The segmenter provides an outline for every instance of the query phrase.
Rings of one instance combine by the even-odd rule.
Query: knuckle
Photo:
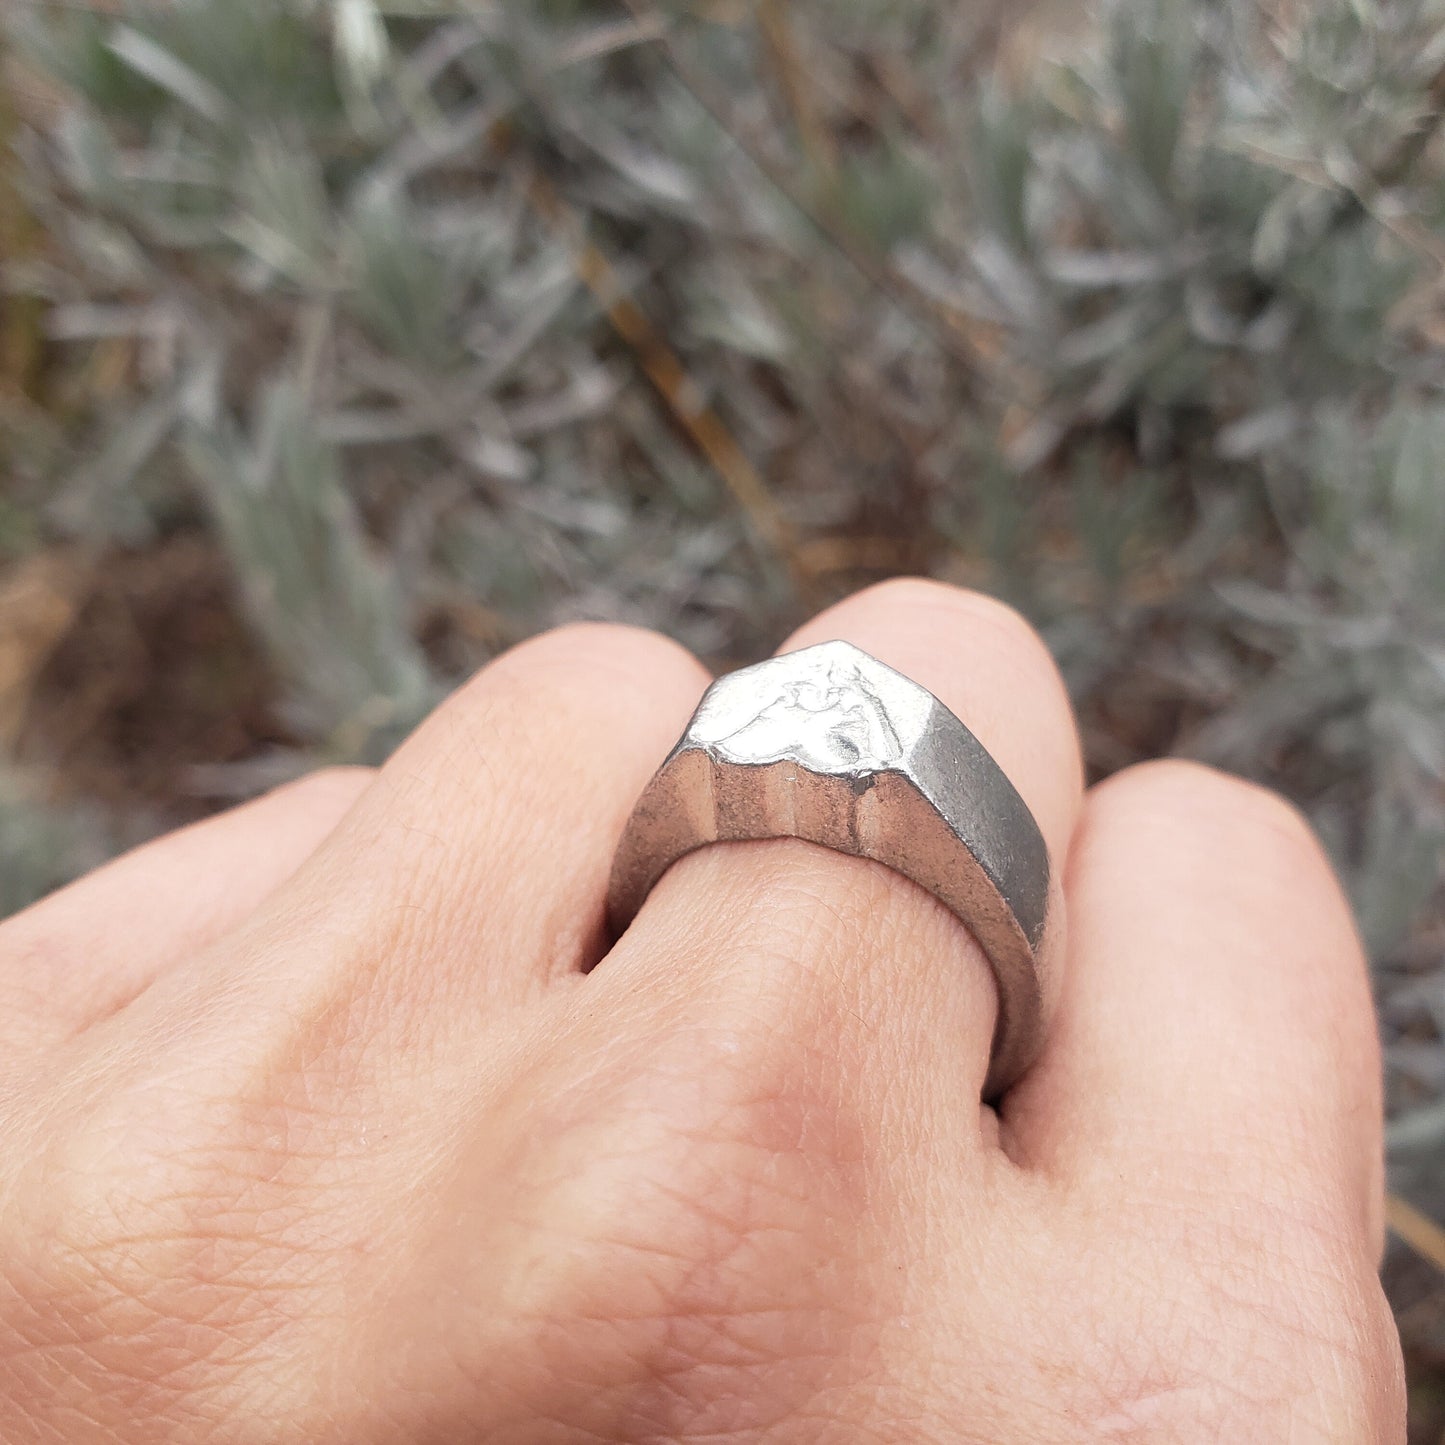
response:
[[[260,1290],[267,1270],[281,1278],[314,1241],[308,1223],[337,1204],[354,1181],[358,1158],[371,1156],[347,1121],[357,1093],[364,1087],[360,1025],[348,988],[323,985],[308,997],[256,1008],[243,1023],[217,1021],[146,1054],[106,1061],[73,1080],[62,1109],[35,1138],[16,1184],[36,1208],[34,1235],[50,1239],[55,1259],[121,1293],[167,1299],[177,1281],[185,1280],[198,1291]]]
[[[658,674],[684,673],[690,678],[704,673],[700,663],[679,643],[661,633],[624,624],[599,622],[572,622],[533,637],[506,652],[485,671],[519,672],[530,679],[560,676],[568,680],[579,676],[592,680],[633,680]]]
[[[500,731],[536,739],[539,719],[555,718],[574,725],[584,718],[597,727],[609,708],[625,712],[649,705],[669,709],[674,700],[692,704],[710,679],[702,665],[679,644],[661,634],[621,624],[572,623],[526,640],[493,660],[440,707],[435,722],[423,725],[422,733],[463,738],[468,749],[474,751],[480,728],[489,736]]]
[[[259,821],[320,836],[336,826],[362,798],[378,775],[375,769],[359,766],[334,766],[315,771],[279,786],[236,811],[241,816],[253,816]],[[259,813],[248,813],[252,809],[263,810]]]
[[[1039,632],[1022,613],[1004,601],[985,593],[926,578],[909,577],[890,579],[860,593],[857,601],[913,613],[930,613],[969,631],[996,634],[1008,650],[1042,656],[1053,669],[1052,656]]]
[[[222,1283],[236,1259],[210,1250],[223,1214],[236,1224],[235,1244],[258,1240],[263,1232],[247,1229],[250,1204],[265,1208],[252,1175],[256,1172],[232,1119],[207,1118],[220,1112],[182,1092],[162,1100],[153,1089],[137,1092],[123,1087],[81,1111],[39,1163],[51,1206],[49,1236],[54,1254],[75,1278],[123,1296],[141,1300],[178,1274],[197,1282]],[[202,1253],[211,1257],[200,1269]]]
[[[333,1206],[335,1192],[301,1155],[308,1149],[323,1163],[337,1153],[304,1118],[306,1103],[272,1089],[268,1064],[254,1061],[238,1070],[212,1054],[205,1065],[177,1055],[159,1071],[77,1081],[70,1103],[31,1138],[23,1167],[10,1183],[0,1242],[0,1382],[7,1348],[19,1342],[46,1369],[62,1369],[108,1419],[175,1418],[194,1431],[201,1413],[244,1381],[264,1390],[283,1389],[273,1362],[312,1340],[311,1320],[323,1320],[337,1258],[347,1254],[346,1223]]]
[[[337,765],[316,770],[283,785],[270,794],[272,798],[283,799],[309,811],[332,812],[354,800],[375,778],[377,770],[362,766]]]
[[[162,1353],[169,1362],[166,1387],[137,1392],[130,1403],[139,1410],[164,1409],[167,1397],[185,1392],[215,1342],[212,1306],[190,1322],[166,1305],[158,1267],[165,1235],[158,1199],[140,1196],[135,1177],[92,1155],[83,1161],[75,1141],[67,1141],[61,1153],[66,1157],[63,1169],[52,1163],[43,1180],[13,1191],[4,1241],[4,1277],[0,1284],[0,1353],[8,1353],[20,1339],[34,1360],[60,1366],[98,1402],[113,1398],[118,1388],[147,1379],[146,1361]]]
[[[1334,871],[1311,824],[1296,806],[1276,791],[1201,763],[1180,759],[1168,759],[1136,765],[1101,785],[1098,791],[1107,804],[1178,819],[1204,838],[1211,847],[1271,872],[1291,871],[1334,881]]]

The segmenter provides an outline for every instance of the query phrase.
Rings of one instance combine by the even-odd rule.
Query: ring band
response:
[[[1012,1085],[1036,1058],[1043,1041],[1052,881],[1047,846],[1035,820],[1009,779],[969,729],[933,694],[853,645],[834,640],[727,674],[711,685],[679,741],[640,797],[621,838],[611,873],[607,909],[616,934],[626,929],[661,876],[679,857],[713,842],[793,837],[888,866],[931,892],[969,928],[991,965],[998,989],[998,1015],[984,1097],[995,1098]]]

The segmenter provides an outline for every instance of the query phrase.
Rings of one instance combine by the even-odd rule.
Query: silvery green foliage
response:
[[[1445,538],[1438,298],[1445,188],[1433,126],[1445,88],[1445,14],[1424,0],[1321,0],[1278,16],[1242,0],[1117,0],[1089,20],[905,0],[790,0],[793,75],[751,8],[534,0],[177,0],[95,17],[78,8],[21,10],[19,31],[71,100],[25,140],[33,205],[56,241],[58,261],[5,277],[49,299],[56,338],[137,337],[147,378],[60,487],[50,525],[138,540],[199,505],[225,546],[258,631],[290,683],[296,726],[331,752],[374,750],[451,679],[431,676],[415,638],[427,612],[480,600],[514,636],[579,613],[662,625],[719,661],[757,654],[812,604],[647,383],[602,311],[620,296],[635,301],[686,371],[686,404],[708,403],[806,538],[863,535],[913,565],[990,583],[1037,618],[1065,664],[1100,771],[1167,744],[1281,785],[1313,814],[1347,875],[1378,965],[1400,1119],[1445,1089],[1445,972],[1436,929],[1445,809]],[[583,231],[611,262],[602,282],[578,262]]]
[[[1151,427],[1149,445],[1157,451],[1179,440],[1182,427],[1203,412],[1219,459],[1244,462],[1281,446],[1308,423],[1307,404],[1322,394],[1354,392],[1367,377],[1382,386],[1408,368],[1406,347],[1389,318],[1421,271],[1408,232],[1433,222],[1430,177],[1409,172],[1432,107],[1431,88],[1444,61],[1438,17],[1425,4],[1304,7],[1298,31],[1262,36],[1248,6],[1198,7],[1175,0],[1141,0],[1111,7],[1100,52],[1085,64],[1047,70],[1036,88],[1018,96],[987,90],[980,98],[967,220],[986,222],[972,237],[970,302],[1004,326],[1020,361],[1047,376],[1046,420],[1019,440],[1020,457],[1032,461],[1068,429],[1120,418]]]
[[[310,736],[350,735],[352,748],[365,753],[369,739],[393,739],[434,701],[424,660],[405,625],[405,612],[392,575],[369,553],[354,506],[341,483],[336,447],[317,432],[299,380],[280,378],[264,387],[249,436],[223,421],[188,428],[184,451],[209,503],[215,526],[229,556],[265,560],[240,569],[245,604],[256,628],[291,687],[294,726]]]
[[[696,646],[722,643],[716,613],[734,613],[758,588],[712,573],[738,570],[739,525],[721,512],[718,486],[675,442],[656,409],[618,402],[618,370],[597,344],[606,331],[575,270],[572,239],[538,213],[536,187],[586,161],[569,190],[603,213],[632,217],[644,200],[683,214],[697,197],[684,172],[591,104],[596,74],[639,40],[631,23],[470,7],[275,0],[240,7],[194,0],[98,15],[77,9],[27,11],[16,28],[32,54],[70,87],[73,102],[48,131],[26,137],[34,207],[64,246],[67,263],[12,278],[53,301],[52,330],[66,341],[130,334],[141,342],[151,388],[121,402],[102,440],[65,482],[53,519],[68,530],[139,541],[197,495],[212,515],[253,618],[293,690],[292,722],[331,751],[371,753],[436,695],[413,637],[420,611],[478,589],[522,631],[577,608],[651,621],[679,617]],[[698,537],[662,575],[629,576],[628,538],[660,537],[657,498],[696,517]]]

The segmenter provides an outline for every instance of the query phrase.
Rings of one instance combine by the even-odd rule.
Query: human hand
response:
[[[632,804],[707,683],[699,664],[660,637],[613,627],[568,628],[513,650],[452,699],[377,773],[324,774],[133,854],[0,927],[0,1436],[7,1444],[548,1445],[577,1442],[1296,1442],[1403,1441],[1400,1347],[1374,1271],[1382,1236],[1380,1068],[1366,973],[1346,905],[1308,828],[1273,795],[1187,764],[1135,768],[1085,795],[1075,729],[1058,677],[1036,636],[1000,605],[934,584],[893,583],[841,603],[789,645],[846,637],[935,692],[980,736],[1032,808],[1066,884],[1062,989],[1043,1058],[996,1111],[979,1105],[996,1009],[990,970],[962,925],[927,893],[878,865],[789,841],[709,847],[673,866],[622,939],[607,952],[602,907],[611,854]]]

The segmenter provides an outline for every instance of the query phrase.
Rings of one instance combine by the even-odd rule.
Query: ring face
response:
[[[901,766],[924,736],[933,699],[925,691],[847,643],[830,643],[767,661],[720,679],[706,694],[687,732],[719,759],[741,765],[758,766],[790,759],[815,772],[859,776]]]
[[[1032,815],[998,765],[968,729],[932,693],[849,643],[836,640],[777,657],[720,678],[710,687],[677,745],[644,791],[618,845],[609,888],[609,915],[620,933],[672,861],[697,848],[716,841],[793,837],[879,862],[909,877],[949,907],[973,933],[993,968],[998,987],[998,1019],[985,1097],[1000,1095],[1031,1064],[1041,1044],[1050,973],[1046,935],[1053,887],[1046,846]]]

